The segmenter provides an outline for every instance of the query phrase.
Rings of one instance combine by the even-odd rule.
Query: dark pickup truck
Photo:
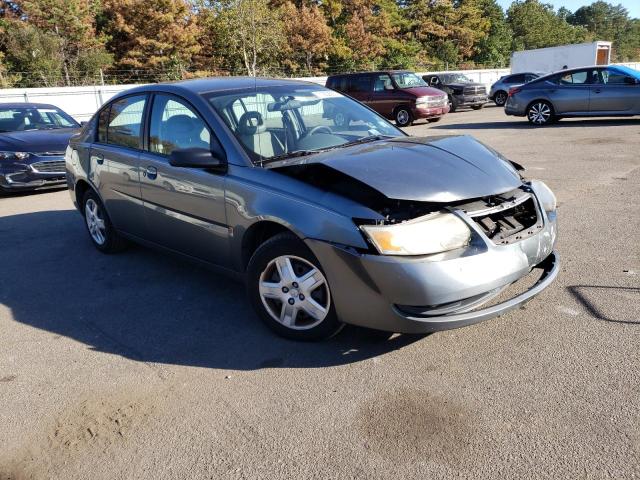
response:
[[[457,73],[426,74],[422,77],[428,85],[446,92],[449,98],[450,106],[450,112],[454,112],[461,107],[470,107],[477,110],[483,108],[484,104],[488,102],[487,90],[484,84],[474,82],[463,74]]]

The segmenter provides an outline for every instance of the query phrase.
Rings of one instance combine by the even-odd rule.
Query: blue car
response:
[[[30,103],[0,103],[0,193],[62,187],[66,186],[64,156],[70,137],[79,131],[80,125],[69,115],[54,105]]]

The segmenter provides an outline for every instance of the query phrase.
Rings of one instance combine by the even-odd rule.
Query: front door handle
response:
[[[594,93],[601,93],[602,90],[600,88],[596,88],[595,90],[594,88]]]
[[[145,176],[149,179],[154,181],[157,177],[157,168],[149,165],[143,173],[143,176]]]
[[[93,157],[96,161],[97,164],[102,165],[104,162],[104,156],[101,154],[94,154]]]

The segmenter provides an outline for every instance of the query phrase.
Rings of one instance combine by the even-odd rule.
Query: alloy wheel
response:
[[[498,92],[495,96],[495,101],[496,105],[501,106],[502,106],[506,103],[507,95],[505,92]]]
[[[90,197],[85,204],[85,220],[91,236],[94,241],[99,245],[104,245],[106,241],[106,229],[105,222],[98,204]]]
[[[328,316],[331,306],[331,301],[328,283],[323,273],[309,261],[297,256],[284,255],[276,257],[268,263],[259,278],[259,294],[265,309],[273,319],[288,328],[296,330],[308,330],[318,325]]]
[[[396,114],[396,121],[399,126],[406,126],[410,123],[411,119],[411,115],[405,108],[398,110]]]
[[[552,116],[551,107],[547,104],[543,102],[539,102],[532,105],[529,109],[528,115],[528,119],[533,123],[538,125],[542,125],[548,123]]]

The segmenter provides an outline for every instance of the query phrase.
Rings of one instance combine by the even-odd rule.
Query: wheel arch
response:
[[[261,220],[254,223],[245,230],[242,236],[241,245],[241,262],[242,270],[246,271],[248,265],[251,258],[257,249],[266,241],[281,233],[289,233],[302,240],[297,233],[287,226],[274,220]]]
[[[534,103],[538,102],[542,102],[547,103],[551,108],[553,116],[554,115],[556,115],[556,110],[554,105],[553,102],[548,99],[548,98],[541,97],[530,101],[527,105],[525,109],[525,112],[527,115],[530,108]]]

